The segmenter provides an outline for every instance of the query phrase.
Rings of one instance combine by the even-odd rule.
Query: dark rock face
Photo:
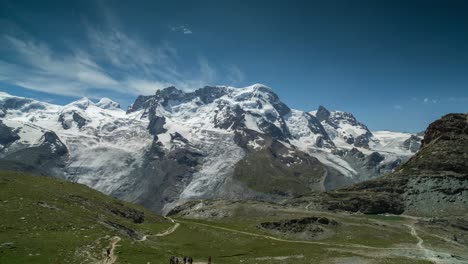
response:
[[[0,144],[4,146],[9,144],[19,139],[20,139],[19,135],[9,127],[7,126],[0,120]]]
[[[316,114],[317,119],[320,121],[324,121],[328,119],[330,117],[331,113],[326,108],[321,105],[320,105]]]
[[[79,128],[81,128],[86,124],[87,120],[80,115],[78,113],[74,112],[72,118],[73,116],[73,119],[77,124]]]
[[[246,113],[237,105],[233,109],[228,105],[220,104],[214,118],[214,124],[216,128],[227,129],[231,128],[232,129],[236,129],[245,128],[244,118]]]
[[[114,214],[118,216],[130,219],[135,223],[139,224],[144,222],[145,218],[144,212],[139,211],[131,208],[125,208],[125,210],[117,208],[110,208],[110,211]]]
[[[128,107],[127,112],[127,114],[133,112],[143,109],[149,108],[151,104],[152,100],[152,96],[145,96],[141,95],[139,96],[138,96],[134,103]]]
[[[329,137],[329,136],[320,122],[320,120],[316,117],[312,116],[311,114],[307,113],[308,124],[308,128],[314,133],[316,134],[320,134],[320,140],[322,140],[322,144],[319,144],[324,146],[326,145],[329,146],[334,146],[334,144]],[[318,143],[317,146],[321,147]]]
[[[156,135],[164,133],[167,131],[164,127],[165,121],[165,117],[157,116],[151,116],[150,114],[150,122],[148,126],[148,129],[151,135],[158,136]]]
[[[436,175],[459,174],[468,175],[468,162],[465,161],[468,154],[468,114],[449,114],[430,124],[426,131],[421,148],[418,153],[414,156],[405,164],[401,167],[400,174],[422,175],[420,174]]]
[[[325,125],[325,124],[337,130],[340,126],[340,124],[346,124],[363,129],[366,131],[365,133],[356,137],[352,135],[344,135],[343,139],[349,144],[358,147],[365,148],[369,148],[369,142],[371,137],[373,136],[369,129],[363,124],[357,121],[357,120],[351,113],[338,111],[330,112],[324,106],[319,106],[319,107],[315,115],[317,119]]]
[[[282,129],[279,128],[273,124],[267,121],[264,121],[259,124],[258,125],[258,126],[262,131],[276,139],[286,141],[290,136],[287,130],[287,127],[282,122]]]
[[[171,138],[171,141],[178,141],[182,142],[186,144],[189,144],[189,141],[180,134],[181,133],[175,132],[174,134],[170,134]]]
[[[85,118],[75,111],[72,111],[71,116],[72,114],[72,120],[77,124],[78,128],[81,128],[86,125],[87,122],[86,118]],[[67,129],[71,128],[71,122],[68,120],[66,120],[66,115],[68,115],[71,113],[62,113],[59,117],[58,121],[63,125],[61,126],[65,129]]]
[[[146,153],[141,167],[135,169],[132,173],[132,183],[120,187],[111,195],[124,200],[131,200],[146,207],[151,210],[158,212],[163,212],[164,206],[177,200],[184,187],[191,181],[193,173],[197,172],[197,167],[203,155],[188,145],[169,151],[163,150],[159,144],[154,140],[151,148]]]
[[[369,138],[373,135],[369,132],[367,133],[359,136],[355,138],[354,142],[354,146],[359,147],[365,148],[369,148]]]
[[[64,155],[68,153],[68,150],[64,143],[60,141],[60,140],[54,131],[48,131],[44,133],[43,137],[43,141],[42,145],[47,145],[54,146],[55,153],[60,156]]]
[[[380,175],[391,172],[401,164],[401,159],[397,158],[392,162],[388,162],[382,163],[384,156],[377,152],[374,152],[368,155],[366,155],[355,147],[350,150],[336,150],[331,153],[340,156],[347,162],[353,166],[357,172],[357,175],[354,182],[366,180],[375,177],[375,175]]]
[[[421,141],[422,141],[420,137],[416,135],[410,135],[412,136],[403,142],[403,146],[404,148],[409,150],[414,153],[418,151],[420,149],[421,145]]]
[[[259,228],[276,230],[282,232],[287,232],[298,233],[306,231],[311,227],[314,228],[314,231],[318,231],[315,228],[315,224],[318,224],[328,226],[328,225],[333,226],[337,226],[338,222],[332,219],[324,217],[305,217],[305,218],[286,220],[275,222],[263,222],[258,225]]]
[[[304,218],[285,220],[274,222],[264,222],[257,225],[257,228],[267,231],[287,236],[298,237],[309,239],[313,239],[330,237],[333,233],[332,229],[339,224],[335,220],[324,217],[304,217]]]
[[[14,170],[27,172],[42,175],[61,177],[63,173],[63,169],[68,158],[68,148],[60,140],[54,132],[48,130],[41,138],[42,143],[37,146],[25,148],[8,154],[0,161],[0,168],[6,167],[10,170]]]
[[[199,96],[202,102],[206,104],[211,103],[216,99],[221,97],[225,95],[227,91],[227,89],[223,87],[218,87],[206,86],[203,88],[199,89],[194,92],[194,95]]]
[[[368,156],[366,158],[366,162],[368,167],[373,167],[377,166],[380,162],[384,160],[384,156],[377,152],[373,152]]]
[[[434,122],[426,129],[421,148],[429,144],[433,141],[439,139],[451,141],[468,137],[468,114],[449,114],[444,116],[440,119]]]

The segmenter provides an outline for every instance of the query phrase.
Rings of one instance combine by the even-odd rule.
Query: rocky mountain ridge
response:
[[[441,216],[462,216],[467,213],[468,203],[468,114],[448,114],[430,124],[425,133],[422,146],[418,153],[411,158],[396,171],[380,178],[356,184],[350,187],[317,196],[310,201],[321,207],[331,210],[341,210],[374,214],[382,214],[386,213],[395,214],[407,214],[430,217]]]
[[[372,132],[349,113],[327,110],[323,107],[312,113],[291,109],[279,99],[272,89],[259,84],[243,88],[221,87],[206,87],[190,92],[184,92],[172,86],[158,91],[153,96],[139,96],[126,112],[121,110],[116,102],[105,98],[96,103],[84,98],[64,106],[55,105],[1,93],[0,98],[1,120],[0,129],[6,132],[1,135],[0,168],[11,169],[51,175],[71,181],[82,183],[103,192],[125,200],[139,203],[159,212],[166,212],[176,205],[186,200],[202,198],[265,199],[272,200],[293,196],[312,191],[323,191],[345,186],[390,172],[413,154],[421,139],[416,135],[384,131]],[[38,155],[34,156],[28,155],[32,150]]]

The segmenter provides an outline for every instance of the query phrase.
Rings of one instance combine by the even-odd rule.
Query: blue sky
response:
[[[263,83],[273,88],[283,101],[294,109],[313,110],[319,106],[351,112],[373,130],[421,131],[433,120],[449,112],[468,112],[468,3],[464,1],[201,1],[40,1],[0,0],[0,90],[63,105],[84,95],[92,98],[109,97],[127,106],[140,94],[150,94],[170,84],[187,91],[207,85],[228,85],[240,87],[256,83]]]

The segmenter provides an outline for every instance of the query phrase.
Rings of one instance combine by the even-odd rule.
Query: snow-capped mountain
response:
[[[88,185],[98,190],[132,202],[137,202],[155,210],[165,212],[181,201],[188,199],[215,197],[242,199],[277,199],[313,191],[321,191],[339,187],[392,171],[399,164],[410,157],[419,147],[420,136],[386,131],[372,132],[350,113],[328,110],[321,106],[317,111],[307,112],[291,109],[280,100],[273,90],[263,85],[257,84],[245,88],[221,87],[206,87],[187,93],[172,87],[157,91],[154,96],[139,96],[125,113],[117,103],[105,97],[96,103],[84,98],[64,106],[60,106],[0,93],[0,169],[20,170],[58,177]]]

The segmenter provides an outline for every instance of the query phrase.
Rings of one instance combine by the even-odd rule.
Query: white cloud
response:
[[[398,110],[402,110],[403,108],[403,106],[398,104],[396,105],[394,105],[394,109]]]
[[[26,41],[6,34],[1,40],[1,44],[8,47],[16,56],[16,62],[13,64],[0,59],[0,80],[9,83],[25,87],[31,89],[66,95],[75,95],[80,92],[83,92],[93,87],[110,88],[114,88],[118,86],[118,82],[108,75],[97,64],[92,61],[82,52],[78,52],[58,57],[54,55],[45,43],[35,42],[30,40]]]
[[[229,83],[229,84],[234,85],[241,83],[245,80],[245,74],[235,65],[231,65],[227,66],[227,79]]]
[[[136,79],[138,80],[127,80],[126,82],[126,86],[136,91],[137,94],[149,94],[153,93],[157,90],[165,88],[172,85],[169,83],[146,80],[142,80]]]
[[[137,36],[128,34],[120,29],[108,13],[106,17],[107,24],[100,28],[85,24],[87,38],[83,46],[68,46],[68,52],[56,52],[48,43],[33,38],[24,34],[20,37],[11,34],[0,36],[0,43],[11,56],[9,61],[0,58],[0,81],[39,91],[63,95],[98,97],[104,93],[113,91],[129,95],[152,94],[158,89],[173,85],[184,90],[192,90],[221,81],[224,85],[239,82],[245,78],[241,70],[234,65],[222,68],[221,74],[205,57],[199,55],[197,67],[186,66],[185,59],[180,57],[176,49],[168,42],[153,43],[149,44]],[[183,34],[193,33],[186,27],[179,28]]]

